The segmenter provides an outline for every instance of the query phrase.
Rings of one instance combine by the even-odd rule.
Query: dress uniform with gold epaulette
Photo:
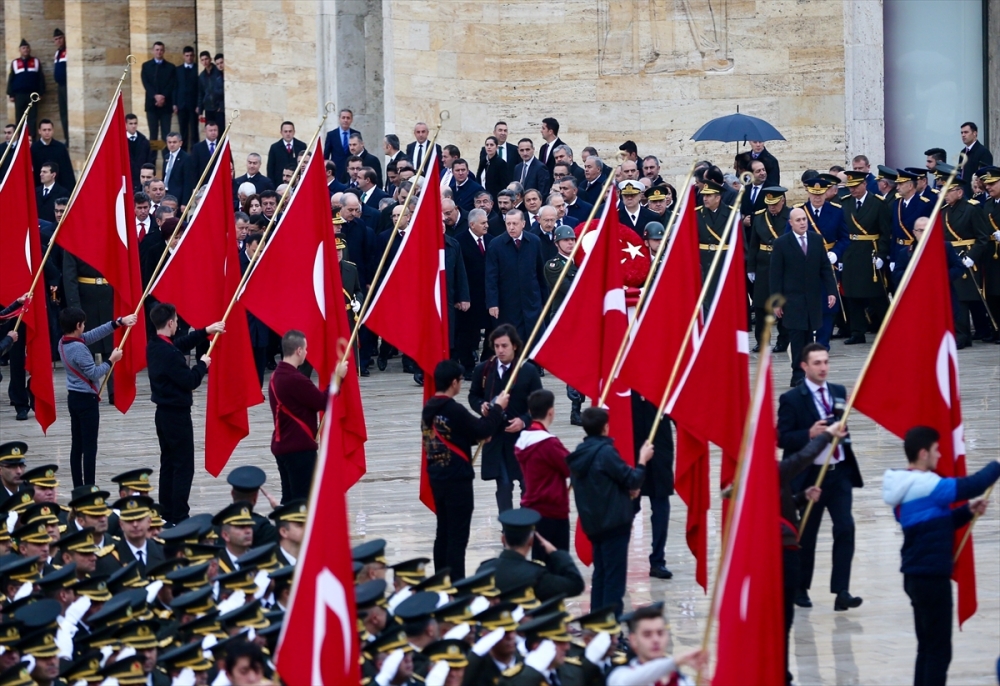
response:
[[[982,274],[984,293],[995,321],[1000,321],[1000,196],[996,200],[991,197],[981,204],[982,211],[986,222],[989,235],[988,247],[980,263]],[[1000,167],[992,166],[979,169],[978,173],[981,180],[987,188],[1000,189],[1000,185],[993,186],[1000,183]],[[994,342],[1000,342],[1000,331],[994,334]]]
[[[846,343],[864,343],[869,323],[866,308],[870,309],[872,327],[878,327],[888,305],[886,285],[881,269],[887,266],[889,244],[891,233],[889,206],[875,194],[868,192],[861,198],[848,197],[843,204],[843,225],[850,241],[843,255],[842,281],[852,337]],[[847,171],[847,187],[854,188],[865,184],[866,173]]]
[[[971,344],[970,313],[976,323],[977,333],[986,333],[990,327],[982,302],[984,297],[980,291],[982,275],[979,268],[987,256],[992,239],[987,218],[976,201],[951,197],[952,202],[947,202],[954,193],[942,189],[946,194],[946,203],[940,210],[944,229],[944,240],[948,241],[963,262],[967,259],[972,261],[972,266],[965,269],[961,276],[952,281],[956,299],[955,326],[956,342],[961,346]],[[949,188],[962,186],[957,180]]]
[[[720,200],[720,205],[714,212],[704,205],[698,206],[696,212],[698,220],[700,259],[703,279],[705,278],[717,251],[727,249],[727,245],[722,245],[722,239],[733,209]],[[714,181],[706,180],[701,192],[702,196],[711,195],[721,195],[722,186]]]

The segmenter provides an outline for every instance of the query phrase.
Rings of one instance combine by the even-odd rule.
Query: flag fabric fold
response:
[[[89,163],[83,171],[64,214],[56,240],[59,245],[100,272],[114,290],[114,317],[122,317],[137,311],[143,292],[139,260],[139,240],[136,230],[130,160],[127,144],[123,98],[120,92],[98,133]],[[128,411],[136,396],[136,375],[145,368],[146,330],[141,323],[132,328],[123,350],[123,357],[115,367],[114,384],[115,406],[123,413]],[[116,347],[121,344],[125,329],[120,327],[114,334]],[[88,322],[88,326],[95,327],[105,322]]]
[[[900,438],[914,425],[932,426],[940,432],[940,457],[935,471],[942,477],[962,477],[967,475],[964,437],[959,386],[957,351],[942,220],[940,214],[935,224],[928,229],[917,247],[903,281],[895,296],[895,301],[869,354],[866,373],[854,390],[852,401],[854,407]],[[954,567],[952,577],[958,584],[957,614],[960,626],[977,611],[977,597],[973,540],[971,535]],[[899,374],[900,350],[906,350],[907,374]],[[965,534],[967,525],[955,532],[954,541],[956,549]],[[913,345],[914,340],[924,341],[922,345]]]
[[[281,334],[291,329],[301,330],[307,338],[307,359],[317,372],[323,386],[332,375],[351,333],[345,307],[321,144],[318,139],[293,194],[287,203],[239,297],[240,302],[271,329]],[[356,482],[367,472],[364,445],[367,435],[357,374],[349,373],[343,381],[334,417],[344,437],[344,451],[338,454],[348,487]],[[353,351],[347,351],[350,368],[354,369]]]
[[[337,685],[359,683],[359,648],[356,631],[357,621],[346,493],[352,482],[341,466],[351,460],[346,453],[353,449],[355,438],[344,434],[345,423],[338,421],[326,421],[323,425],[301,554],[296,566],[289,606],[279,639],[275,657],[276,670],[285,684]],[[331,392],[325,416],[334,418],[351,412],[340,412],[336,406],[345,401],[341,395]]]
[[[0,184],[0,204],[4,209],[4,220],[0,225],[0,308],[6,307],[30,290],[33,279],[43,269],[41,240],[35,199],[30,147],[26,126],[23,126],[5,176]],[[36,419],[44,434],[56,418],[50,337],[47,313],[47,290],[44,275],[36,283],[30,301],[21,306],[25,352],[25,370],[30,377],[31,392],[34,396],[34,411]]]
[[[775,425],[770,350],[765,348],[762,353],[739,472],[721,561],[715,612],[718,624],[718,661],[712,683],[732,685],[782,684],[785,677],[783,587],[783,551],[781,541],[779,478],[776,456],[777,440]]]
[[[428,165],[424,185],[409,225],[406,229],[394,258],[378,286],[362,322],[373,332],[391,342],[402,353],[412,358],[424,374],[424,402],[435,393],[433,373],[437,363],[450,357],[444,249],[444,229],[442,218],[439,171],[434,151]],[[433,497],[426,471],[426,459],[421,455],[420,499],[431,511],[435,510]]]
[[[229,169],[233,159],[228,138],[222,144],[216,164],[205,186],[205,190],[174,250],[165,263],[152,290],[158,301],[172,303],[182,318],[195,328],[203,328],[222,319],[239,286],[241,275],[232,197],[232,185],[227,173],[219,171]],[[244,307],[236,301],[228,319],[226,333],[220,335],[213,351],[208,383],[205,434],[205,467],[214,477],[219,475],[239,442],[249,434],[248,408],[264,401],[254,372],[254,363]]]

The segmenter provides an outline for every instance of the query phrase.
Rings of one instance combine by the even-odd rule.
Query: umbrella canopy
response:
[[[745,143],[750,140],[765,141],[785,139],[772,125],[762,119],[739,113],[735,113],[714,119],[703,125],[691,138],[696,141],[709,140],[725,142],[740,142]]]

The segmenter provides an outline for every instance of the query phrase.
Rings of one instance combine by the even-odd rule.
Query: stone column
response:
[[[129,0],[65,0],[66,34],[67,44],[79,58],[68,60],[67,74],[69,86],[69,100],[68,104],[71,135],[71,157],[77,170],[81,169],[105,116],[113,94],[122,75],[129,52]],[[131,82],[126,78],[123,88],[126,106],[130,100]],[[139,70],[138,62],[132,70]]]
[[[131,75],[132,95],[130,110],[139,115],[140,127],[145,130],[146,120],[143,115],[145,92],[141,82],[140,65],[151,58],[153,42],[160,41],[166,45],[165,59],[176,65],[182,62],[182,50],[185,45],[196,46],[195,16],[195,0],[129,0],[127,14],[129,26],[131,51],[138,61]]]
[[[38,119],[47,118],[53,120],[56,140],[64,140],[59,114],[57,87],[53,78],[53,58],[55,51],[52,38],[54,29],[59,28],[65,32],[64,6],[62,0],[3,0],[0,18],[0,42],[4,47],[3,79],[5,86],[10,62],[19,55],[19,45],[23,37],[32,45],[32,55],[40,59],[45,77],[46,92],[38,104]],[[7,107],[5,120],[16,124],[14,103],[9,102],[4,91],[4,101]],[[67,41],[70,52],[68,57],[73,58],[73,45]]]
[[[196,0],[197,51],[208,50],[213,56],[220,51],[224,53],[222,0]]]
[[[982,141],[993,151],[995,159],[1000,157],[1000,46],[997,39],[1000,34],[1000,0],[986,0],[987,19],[987,52],[986,59],[988,67],[987,72],[987,102],[986,107],[988,128],[986,140]]]
[[[843,0],[844,26],[845,92],[844,102],[846,157],[848,164],[853,156],[864,153],[875,165],[885,158],[883,10],[882,0]]]

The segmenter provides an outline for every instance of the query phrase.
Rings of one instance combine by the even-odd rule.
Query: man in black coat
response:
[[[982,167],[993,165],[993,155],[978,139],[978,126],[973,122],[969,121],[962,124],[960,132],[964,147],[958,155],[965,155],[965,161],[961,168],[961,175],[962,183],[965,189],[965,198],[973,198],[971,184],[973,175]]]
[[[539,600],[545,601],[560,595],[571,597],[581,594],[585,587],[584,581],[571,556],[567,551],[558,549],[540,536],[535,527],[541,520],[541,514],[530,508],[518,508],[502,513],[498,519],[502,527],[504,549],[500,554],[493,569],[495,586],[501,593],[529,585]],[[527,559],[536,539],[546,549],[547,557],[544,565]]]
[[[528,138],[522,138],[518,143],[518,152],[522,161],[515,168],[511,180],[520,183],[524,190],[533,189],[537,190],[543,197],[547,195],[551,185],[551,173],[547,167],[534,157],[534,148],[532,140]]]
[[[851,510],[853,497],[852,489],[864,486],[849,436],[839,444],[821,488],[821,494],[801,534],[801,570],[799,587],[795,602],[799,607],[812,607],[809,595],[815,561],[816,540],[824,509],[828,511],[833,524],[832,566],[830,592],[836,595],[834,610],[841,611],[860,606],[863,600],[849,593],[851,569],[855,544],[855,526]],[[801,352],[801,363],[805,376],[803,382],[780,396],[777,425],[779,447],[784,451],[782,460],[789,459],[806,446],[811,439],[823,433],[838,416],[838,410],[846,400],[846,389],[840,385],[828,383],[829,355],[822,344],[810,343]],[[797,492],[814,485],[828,453],[828,448],[815,461],[813,465],[793,482],[792,491]]]
[[[47,162],[39,169],[40,184],[35,189],[38,218],[50,222],[55,222],[54,204],[56,200],[68,197],[70,193],[67,189],[57,183],[59,169],[55,162]]]
[[[795,386],[804,378],[805,372],[798,363],[802,350],[808,342],[812,342],[813,333],[821,327],[824,308],[836,305],[836,282],[832,272],[822,236],[814,231],[808,231],[808,220],[804,209],[796,208],[791,211],[788,222],[792,230],[773,241],[769,271],[770,293],[781,293],[785,299],[784,305],[775,309],[775,316],[783,322],[788,334],[791,360],[793,360],[791,386]],[[824,294],[828,294],[824,303]]]
[[[760,160],[764,163],[767,174],[765,186],[775,186],[780,185],[780,169],[778,161],[766,148],[764,141],[749,141],[751,148],[751,160]]]
[[[60,175],[60,183],[63,187],[71,189],[75,186],[76,180],[68,150],[64,143],[53,138],[53,122],[47,118],[39,121],[38,128],[38,139],[32,143],[30,149],[36,185],[41,185],[40,170],[44,163],[53,162],[57,164]]]
[[[508,175],[512,175],[516,166],[520,161],[517,146],[508,142],[507,141],[509,133],[507,122],[500,121],[495,124],[493,131],[493,136],[498,140],[498,146],[497,155],[506,163],[508,171]],[[485,145],[480,152],[480,168],[484,165],[486,158]]]
[[[274,190],[276,187],[272,180],[260,172],[260,168],[262,163],[261,156],[257,153],[251,153],[247,156],[246,167],[246,173],[238,177],[234,180],[234,187],[238,188],[243,183],[248,182],[253,184],[258,194],[266,190]]]
[[[352,155],[361,158],[362,166],[372,169],[375,173],[376,178],[375,185],[380,188],[383,184],[382,168],[381,163],[377,157],[368,152],[365,148],[364,142],[360,132],[355,132],[350,135],[349,140],[349,148]]]
[[[195,185],[198,179],[193,160],[190,155],[181,149],[182,140],[179,134],[175,132],[167,134],[166,146],[162,153],[163,182],[168,193],[178,199],[179,211],[183,213],[183,209],[189,201]]]
[[[505,215],[506,234],[496,237],[487,250],[485,287],[486,303],[490,316],[499,322],[512,324],[523,339],[528,337],[540,315],[548,290],[544,275],[544,267],[540,239],[534,235],[525,231],[524,213],[519,210],[511,210]]]
[[[449,348],[454,358],[456,321],[456,313],[468,311],[470,304],[469,284],[461,247],[453,237],[445,234],[444,239],[445,244],[444,253],[446,280],[446,304],[449,315]]]
[[[282,138],[271,145],[268,152],[266,176],[276,185],[281,183],[283,169],[289,164],[296,165],[298,154],[306,149],[306,144],[295,137],[295,125],[290,121],[283,121],[280,128]],[[338,169],[342,169],[339,162]]]
[[[417,122],[414,127],[413,131],[415,140],[407,145],[406,152],[407,157],[412,163],[415,170],[419,170],[421,163],[426,167],[427,156],[430,152],[429,129],[426,123],[422,122]],[[440,145],[435,144],[435,150],[437,154],[438,165],[441,165],[442,154],[442,150]]]
[[[155,158],[152,152],[150,143],[148,138],[138,130],[138,117],[130,112],[126,117],[126,133],[128,140],[128,145],[133,187],[137,192],[141,190],[140,179],[140,171],[145,163],[155,163]]]
[[[193,47],[186,45],[183,49],[183,62],[176,67],[176,82],[173,97],[173,110],[177,114],[178,128],[184,142],[183,150],[187,151],[199,141],[198,119],[198,99],[199,81],[198,68],[195,62],[195,52]]]
[[[171,126],[177,77],[175,65],[164,59],[165,45],[158,41],[153,44],[153,58],[142,64],[141,71],[141,79],[145,92],[145,107],[151,139],[165,140]]]
[[[522,430],[530,426],[531,421],[527,401],[528,397],[533,391],[543,388],[535,365],[528,363],[521,367],[515,382],[509,391],[510,396],[503,425],[483,447],[481,475],[484,480],[496,480],[496,499],[499,513],[503,513],[513,508],[513,481],[524,484],[519,464],[514,454],[514,446]],[[490,334],[490,343],[495,355],[479,363],[474,370],[467,401],[475,412],[486,414],[494,400],[506,387],[523,344],[516,329],[509,324],[501,324]]]
[[[476,363],[476,353],[479,349],[481,332],[485,330],[485,339],[488,340],[491,329],[490,320],[486,304],[485,286],[486,254],[493,237],[489,235],[487,214],[483,209],[475,208],[468,213],[468,231],[459,232],[454,236],[460,247],[465,266],[469,289],[470,306],[467,310],[458,312],[456,319],[455,346],[456,357],[466,371],[466,379],[471,379],[471,371]],[[485,345],[480,357],[487,357]]]
[[[206,170],[218,144],[220,131],[218,125],[213,121],[205,123],[205,139],[193,145],[190,153],[194,166],[194,178],[193,183],[197,183],[197,180],[201,178],[202,173]]]
[[[602,202],[601,194],[611,170],[604,167],[602,161],[593,154],[585,160],[584,165],[585,183],[581,186],[579,195],[582,200],[593,205]]]
[[[542,120],[541,129],[541,135],[546,142],[540,147],[538,159],[547,169],[551,177],[556,162],[555,149],[564,144],[558,136],[560,126],[557,120],[551,117],[547,117]]]
[[[645,496],[649,498],[651,515],[651,552],[649,556],[650,568],[649,575],[654,578],[671,579],[673,574],[665,565],[665,551],[670,513],[670,497],[674,492],[674,446],[669,417],[665,417],[659,426],[653,441],[653,456],[646,466],[645,475],[640,491],[640,497]],[[638,462],[640,450],[647,439],[657,414],[657,406],[633,390],[631,399],[633,424],[633,442],[636,462]]]

